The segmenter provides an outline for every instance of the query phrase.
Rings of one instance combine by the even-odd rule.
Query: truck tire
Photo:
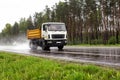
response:
[[[42,50],[50,50],[50,47],[46,45],[45,41],[43,39],[42,44]]]
[[[31,41],[30,40],[29,46],[32,50],[36,50],[37,49],[37,45]]]
[[[64,45],[63,47],[63,45],[59,46],[58,47],[59,50],[63,50]]]

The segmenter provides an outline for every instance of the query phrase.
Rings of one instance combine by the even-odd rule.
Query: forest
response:
[[[5,41],[12,42],[12,38],[13,40],[15,36],[16,37],[22,34],[26,35],[26,31],[28,26],[34,26],[37,28],[39,28],[43,22],[63,22],[67,25],[66,26],[68,33],[68,44],[120,44],[120,4],[120,0],[64,0],[66,1],[57,3],[50,8],[46,5],[45,9],[41,12],[35,12],[34,15],[31,16],[31,15],[27,18],[21,18],[19,22],[15,22],[14,25],[9,24],[11,23],[6,23],[5,27],[0,34],[0,39],[1,41]]]

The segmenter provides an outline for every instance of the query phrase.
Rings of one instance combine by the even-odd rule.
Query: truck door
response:
[[[47,25],[43,25],[42,28],[42,38],[46,39],[48,37],[47,30]]]

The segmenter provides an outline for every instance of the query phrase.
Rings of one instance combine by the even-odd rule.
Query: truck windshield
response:
[[[66,31],[65,25],[63,24],[52,24],[48,25],[48,31]]]

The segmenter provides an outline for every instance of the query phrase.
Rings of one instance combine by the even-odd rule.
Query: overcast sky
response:
[[[52,7],[54,4],[59,2],[60,1],[65,1],[63,0],[1,0],[0,3],[0,33],[1,31],[5,26],[6,23],[9,23],[13,25],[16,20],[17,22],[21,19],[19,18],[24,18],[22,17],[28,18],[30,14],[31,15],[34,16],[32,15],[36,12],[39,12],[44,10],[46,5],[48,5],[48,7]]]

